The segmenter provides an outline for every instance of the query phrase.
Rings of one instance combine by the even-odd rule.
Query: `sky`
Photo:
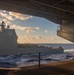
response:
[[[15,29],[16,32],[18,37],[18,41],[16,42],[21,43],[73,43],[69,41],[57,36],[57,28],[59,25],[60,24],[56,24],[48,20],[43,18],[30,15],[24,14],[13,12],[2,10],[0,10],[0,24],[3,20],[5,22],[6,26],[9,25],[11,29]]]

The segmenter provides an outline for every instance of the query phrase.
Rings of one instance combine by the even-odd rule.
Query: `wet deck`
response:
[[[59,62],[43,65],[41,65],[41,68],[38,68],[38,66],[22,67],[20,68],[13,68],[5,69],[7,68],[3,69],[5,68],[0,68],[0,75],[74,75],[74,60],[71,61]]]

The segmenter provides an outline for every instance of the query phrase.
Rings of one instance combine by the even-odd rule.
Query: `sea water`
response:
[[[24,55],[12,55],[4,56],[0,56],[0,67],[9,68],[19,67],[26,66],[34,65],[38,65],[38,62],[39,58],[38,54],[26,54]],[[45,64],[53,62],[65,61],[70,60],[74,60],[74,44],[40,44],[38,45],[44,46],[48,46],[57,47],[62,46],[64,49],[64,53],[60,54],[48,54],[50,53],[45,54],[41,54],[41,58],[40,56],[41,60],[41,64]]]

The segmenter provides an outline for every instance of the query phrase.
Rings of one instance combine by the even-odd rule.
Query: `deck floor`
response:
[[[10,69],[0,69],[0,75],[74,75],[74,60],[71,60],[71,61],[57,62],[44,65],[41,65],[41,68],[38,68],[37,64],[36,66],[22,67],[19,69],[12,69],[14,68]]]

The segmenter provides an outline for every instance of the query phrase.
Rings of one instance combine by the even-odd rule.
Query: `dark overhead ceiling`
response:
[[[6,10],[10,11],[19,12],[24,14],[28,14],[32,15],[46,18],[56,23],[59,23],[59,20],[64,19],[74,18],[74,0],[0,0],[0,8]]]
[[[69,12],[69,11],[74,14],[74,0],[29,0],[31,1],[36,3],[36,2],[44,5],[58,9],[64,11]]]

